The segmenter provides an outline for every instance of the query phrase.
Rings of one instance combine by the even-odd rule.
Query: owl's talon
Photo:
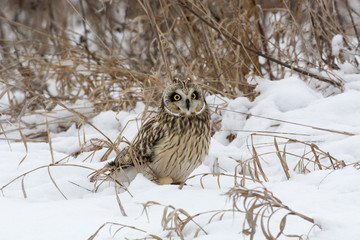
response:
[[[159,178],[158,182],[160,186],[161,185],[168,185],[173,183],[173,179],[171,177],[165,176],[167,177],[163,177]]]

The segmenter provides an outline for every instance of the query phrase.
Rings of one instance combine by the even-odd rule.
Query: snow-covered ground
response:
[[[87,123],[78,128],[74,124],[65,132],[56,131],[56,126],[51,126],[51,149],[48,143],[28,141],[26,147],[22,141],[6,141],[3,134],[0,143],[0,188],[3,187],[0,196],[0,239],[8,240],[29,239],[86,239],[96,233],[95,239],[133,239],[158,237],[167,239],[173,219],[177,220],[176,213],[183,220],[189,215],[201,214],[185,225],[182,234],[185,239],[234,239],[248,239],[243,233],[245,213],[228,211],[221,215],[221,210],[232,210],[234,201],[226,194],[234,185],[234,170],[241,171],[241,162],[253,163],[254,148],[260,158],[261,167],[268,181],[260,174],[261,184],[246,179],[245,188],[261,190],[265,187],[286,206],[295,211],[315,220],[316,226],[297,216],[288,216],[284,233],[291,234],[308,235],[310,239],[323,240],[337,239],[360,240],[360,172],[354,163],[360,162],[360,74],[341,74],[345,81],[344,92],[329,94],[330,87],[324,95],[324,89],[316,89],[313,84],[308,84],[296,77],[292,77],[278,81],[258,80],[257,91],[261,94],[252,102],[243,97],[231,100],[209,95],[207,101],[214,111],[213,121],[222,120],[219,131],[212,138],[209,155],[202,166],[195,170],[194,175],[182,189],[174,185],[156,185],[139,174],[128,187],[129,192],[121,191],[118,196],[112,183],[102,184],[97,192],[92,192],[93,184],[89,182],[88,174],[104,165],[100,159],[108,149],[104,148],[92,154],[91,148],[76,157],[68,156],[93,138],[104,139],[103,135]],[[104,112],[92,118],[90,122],[113,142],[128,121],[141,116],[144,106],[140,102],[132,112]],[[275,236],[279,231],[280,222],[286,211],[280,209],[268,225]],[[129,141],[135,135],[140,123],[131,120],[123,133]],[[17,126],[3,124],[9,139],[21,139],[19,131],[9,132]],[[289,168],[287,179],[276,150],[277,145]],[[308,172],[304,174],[294,169],[302,155]],[[337,160],[344,161],[346,167],[334,171],[328,153],[333,157],[332,162],[336,168]],[[42,115],[23,118],[28,124],[44,120]],[[324,167],[320,170],[317,163],[308,162],[305,158],[315,159],[313,148]],[[255,239],[266,239],[261,232],[260,216]],[[77,107],[84,106],[82,113],[91,112],[91,107],[86,103],[78,103]],[[121,202],[127,216],[123,216],[116,195]],[[57,111],[58,117],[70,117],[66,113]],[[174,231],[171,236],[175,239],[181,238]],[[236,203],[240,208],[243,203],[241,197]],[[265,225],[270,212],[265,212]],[[33,130],[24,129],[23,134]],[[108,160],[115,157],[114,151]],[[17,180],[6,185],[19,175]],[[250,178],[250,173],[246,170],[246,176]],[[48,115],[50,121],[54,115]],[[50,165],[54,161],[60,164]],[[279,239],[286,239],[285,234]],[[96,232],[105,223],[103,228]]]

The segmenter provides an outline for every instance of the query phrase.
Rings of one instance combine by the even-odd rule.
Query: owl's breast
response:
[[[198,167],[204,160],[208,152],[210,140],[210,136],[206,131],[199,134],[198,129],[194,128],[183,129],[175,127],[166,134],[154,147],[153,157],[151,163],[149,163],[149,169],[155,178],[167,177],[171,177],[174,182],[184,182],[194,169]]]

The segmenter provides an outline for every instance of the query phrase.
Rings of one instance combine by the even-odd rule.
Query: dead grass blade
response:
[[[92,190],[80,185],[79,184],[72,181],[70,181],[68,182],[80,188],[88,191],[89,192],[94,192]]]
[[[25,188],[24,180],[25,176],[23,176],[21,181],[21,185],[24,198],[27,198],[27,196]]]
[[[21,130],[21,128],[19,128],[19,132],[21,137],[21,139],[25,147],[26,152],[25,156],[21,159],[18,165],[19,167],[22,163],[26,158],[28,154],[28,149],[26,137],[24,136]]]
[[[64,199],[68,200],[68,199],[58,186],[56,182],[52,176],[50,170],[50,166],[52,166],[52,164],[50,165],[48,165],[47,170],[50,178],[52,182],[61,195],[65,198]]]
[[[269,181],[268,180],[263,170],[260,162],[259,155],[258,155],[256,150],[254,146],[252,145],[253,154],[254,158],[254,162],[255,170],[257,166],[257,170],[258,168],[262,176],[265,181]],[[256,173],[257,175],[257,171],[255,171]],[[251,167],[247,168],[250,169],[250,168]]]
[[[47,114],[45,114],[46,125],[47,131],[48,142],[50,150],[52,163],[53,165],[55,162],[54,156],[54,152],[53,150],[51,137],[50,133],[50,129],[48,121]]]
[[[3,133],[6,141],[7,141],[10,151],[12,151],[11,145],[10,144],[10,140],[7,136],[6,132],[3,127],[2,123],[0,121],[0,128],[2,131],[2,135]],[[1,140],[3,140],[2,138]]]
[[[314,161],[317,166],[318,166],[319,170],[322,170],[322,167],[320,163],[319,158],[315,149],[319,150],[317,149],[319,149],[315,144],[311,144],[310,147],[315,159]],[[333,167],[333,163],[331,163],[332,165]]]
[[[256,165],[260,172],[265,182],[269,181],[268,180],[265,174],[263,169],[262,169],[258,153],[257,153],[253,143],[253,135],[251,135],[251,144],[252,142],[251,146],[254,158],[254,167],[256,162]]]
[[[281,155],[276,139],[276,137],[274,137],[274,145],[276,149],[276,154],[278,157],[281,163],[281,165],[285,174],[288,180],[289,178],[290,180],[289,168],[286,162],[286,145],[284,145],[283,155],[282,153]]]
[[[120,211],[123,216],[127,216],[127,215],[123,206],[120,199],[119,194],[119,189],[118,185],[114,185],[115,190],[116,194],[116,198]],[[123,189],[123,185],[121,188]]]

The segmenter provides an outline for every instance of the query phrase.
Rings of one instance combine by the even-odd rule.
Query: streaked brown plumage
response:
[[[209,110],[201,90],[199,86],[188,80],[174,80],[174,84],[171,85],[164,91],[161,104],[156,115],[144,124],[130,145],[122,150],[115,160],[106,166],[102,170],[109,171],[116,175],[120,169],[124,169],[135,165],[140,166],[144,176],[154,181],[158,182],[163,178],[170,178],[172,183],[180,183],[184,182],[194,169],[198,167],[204,160],[208,152],[210,141],[210,117]],[[91,180],[95,181],[99,174],[94,174]]]

